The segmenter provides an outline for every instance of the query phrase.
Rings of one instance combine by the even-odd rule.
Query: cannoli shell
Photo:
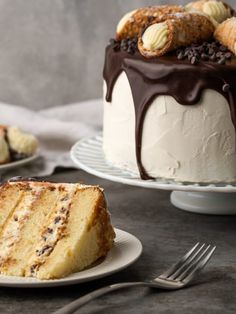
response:
[[[142,33],[144,28],[145,28],[151,23],[156,22],[156,23],[164,21],[167,19],[169,14],[180,12],[184,12],[185,11],[184,7],[177,5],[164,5],[162,6],[153,6],[141,8],[135,11],[133,15],[129,18],[120,31],[116,33],[116,40],[120,40],[128,38],[133,38],[138,36]]]
[[[222,23],[217,27],[215,31],[214,36],[221,44],[225,46],[230,50],[236,55],[236,17],[230,17],[232,18],[228,19]]]
[[[210,0],[198,0],[200,1],[190,2],[186,7],[189,11],[189,9],[193,9],[201,11],[203,11],[204,4],[209,1],[212,1]],[[236,11],[229,5],[223,1],[217,0],[216,1],[222,2],[227,9],[229,9],[230,13],[231,16],[235,16],[236,15]]]
[[[163,48],[153,51],[148,50],[143,47],[142,37],[140,35],[138,42],[138,48],[141,54],[146,57],[149,58],[161,56],[179,47],[183,46],[187,46],[193,43],[196,43],[208,40],[213,34],[215,28],[211,21],[205,16],[200,14],[194,13],[178,13],[171,16],[171,18],[166,21],[169,31],[167,41]]]

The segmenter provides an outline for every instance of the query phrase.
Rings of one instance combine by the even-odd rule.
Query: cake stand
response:
[[[168,190],[172,191],[170,198],[172,204],[178,208],[188,211],[202,214],[229,215],[236,214],[236,182],[232,184],[221,183],[215,184],[206,184],[194,183],[176,182],[172,180],[157,179],[155,180],[141,180],[138,175],[129,171],[122,170],[109,164],[105,158],[102,147],[102,135],[100,134],[95,136],[78,141],[71,149],[71,157],[74,163],[80,168],[93,175],[113,181],[125,184],[147,188]]]

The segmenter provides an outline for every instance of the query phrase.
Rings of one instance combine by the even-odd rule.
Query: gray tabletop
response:
[[[236,287],[236,217],[224,216],[206,216],[188,213],[177,209],[172,206],[169,199],[169,192],[157,190],[152,190],[128,186],[100,179],[78,170],[61,170],[51,177],[54,181],[75,182],[81,182],[89,184],[98,184],[105,188],[113,223],[115,227],[128,231],[138,237],[144,246],[143,254],[137,262],[119,273],[91,282],[72,286],[53,288],[30,289],[0,288],[0,313],[25,313],[44,314],[51,313],[76,298],[105,285],[122,281],[131,281],[147,279],[160,273],[192,246],[196,241],[205,241],[217,245],[217,250],[213,258],[202,274],[191,287],[182,290],[171,292],[162,292],[145,288],[137,288],[119,291],[96,300],[80,309],[77,313],[94,313],[98,314],[117,313],[222,313],[236,313],[236,299],[235,295]]]

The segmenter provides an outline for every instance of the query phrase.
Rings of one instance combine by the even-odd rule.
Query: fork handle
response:
[[[119,283],[103,287],[96,290],[81,297],[70,303],[58,310],[52,313],[53,314],[69,314],[74,313],[74,311],[91,301],[98,297],[109,293],[113,291],[125,288],[141,286],[145,287],[151,287],[155,285],[150,282],[127,282],[123,283]]]

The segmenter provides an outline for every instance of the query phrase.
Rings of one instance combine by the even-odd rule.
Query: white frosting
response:
[[[215,90],[206,90],[198,104],[191,106],[184,106],[180,104],[171,96],[160,96],[155,99],[148,110],[144,122],[142,142],[142,162],[148,174],[154,177],[170,178],[178,181],[201,182],[229,182],[236,181],[236,161],[235,130],[231,118],[229,106],[225,98]],[[135,150],[135,117],[133,100],[129,83],[124,71],[118,78],[113,89],[112,103],[104,102],[104,127],[103,144],[106,157],[110,162],[119,167],[125,168],[138,173]]]

